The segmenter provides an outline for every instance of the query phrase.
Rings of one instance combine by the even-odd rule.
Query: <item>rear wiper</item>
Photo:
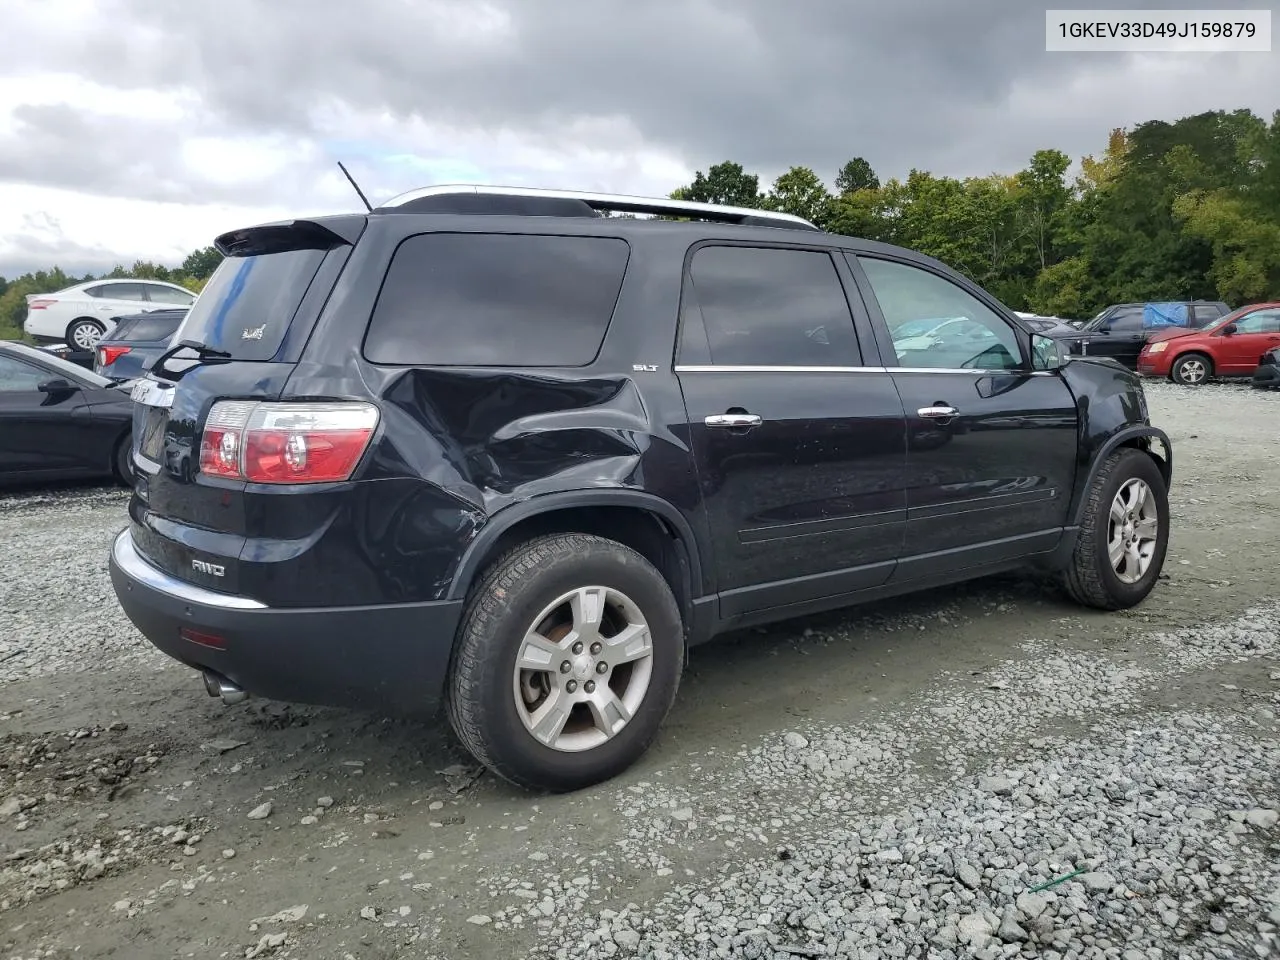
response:
[[[168,380],[177,381],[193,367],[187,367],[180,371],[170,370],[165,367],[166,362],[182,351],[189,350],[194,352],[197,359],[205,364],[225,363],[233,359],[230,353],[210,347],[196,340],[182,340],[154,360],[148,369],[153,373]]]

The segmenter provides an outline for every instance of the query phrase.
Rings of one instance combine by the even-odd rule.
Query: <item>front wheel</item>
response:
[[[489,570],[473,594],[461,624],[446,696],[451,725],[464,746],[483,764],[506,779],[524,788],[561,792],[579,789],[608,779],[627,769],[649,748],[675,698],[684,655],[683,626],[678,606],[666,580],[644,557],[622,544],[595,536],[564,534],[534,539],[512,550]]]
[[[1109,455],[1101,466],[1091,486],[1071,563],[1062,576],[1065,589],[1076,602],[1099,609],[1114,610],[1135,606],[1148,596],[1160,576],[1167,550],[1170,522],[1166,484],[1153,458],[1139,449],[1123,448]]]
[[[1176,360],[1171,370],[1171,378],[1174,382],[1182,385],[1197,386],[1207,381],[1212,373],[1212,362],[1207,356],[1197,353],[1191,353],[1183,355]]]

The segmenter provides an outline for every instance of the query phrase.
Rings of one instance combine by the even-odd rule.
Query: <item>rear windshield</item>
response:
[[[183,311],[163,316],[150,316],[121,323],[109,338],[112,340],[126,342],[156,342],[167,341],[177,329],[187,313]]]
[[[438,233],[414,236],[402,242],[393,257],[371,318],[364,349],[366,357],[375,363],[464,366],[582,366],[590,363],[598,353],[614,310],[628,262],[629,246],[621,239],[601,237]]]
[[[280,348],[292,319],[326,254],[324,250],[304,249],[245,257],[228,257],[224,259],[199,295],[174,340],[194,340],[207,347],[228,353],[234,359],[250,361],[270,360]]]

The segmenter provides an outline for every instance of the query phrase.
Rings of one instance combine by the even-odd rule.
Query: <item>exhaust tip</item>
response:
[[[248,699],[249,694],[226,678],[212,671],[203,671],[203,679],[206,691],[210,696],[220,698],[224,704],[231,705],[240,703]]]

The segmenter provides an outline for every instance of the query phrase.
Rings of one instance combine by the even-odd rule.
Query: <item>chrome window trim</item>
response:
[[[878,373],[943,374],[977,376],[1001,375],[1052,376],[1057,371],[1048,370],[1040,371],[1000,368],[942,368],[920,367],[854,366],[724,365],[690,365],[678,364],[673,367],[675,373]]]

